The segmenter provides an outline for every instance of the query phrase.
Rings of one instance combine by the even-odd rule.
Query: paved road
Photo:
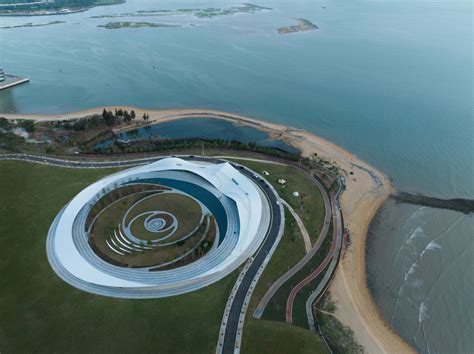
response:
[[[250,171],[244,170],[240,170],[259,185],[268,199],[271,210],[272,220],[269,230],[263,244],[254,257],[252,262],[246,272],[235,294],[230,310],[225,328],[224,339],[221,346],[216,349],[217,352],[226,354],[235,353],[240,351],[240,340],[237,338],[243,324],[240,322],[245,315],[246,305],[245,303],[247,294],[266,259],[268,255],[281,235],[282,221],[282,217],[283,213],[281,204],[277,204],[278,200],[278,196],[267,183],[254,177]]]
[[[313,181],[322,194],[325,208],[325,215],[323,227],[317,240],[310,252],[304,257],[293,267],[283,275],[274,283],[263,297],[257,307],[254,313],[254,317],[258,319],[261,317],[268,303],[281,286],[305,266],[309,261],[317,252],[325,239],[329,228],[331,217],[331,205],[329,197],[325,188],[316,178],[312,177]]]
[[[128,160],[106,161],[86,161],[62,159],[44,156],[25,154],[4,154],[0,156],[0,160],[12,160],[25,161],[62,167],[73,168],[104,168],[127,167],[151,163],[167,156],[143,158],[140,158]]]
[[[338,226],[337,212],[335,204],[335,199],[332,195],[332,209],[333,231],[333,235],[331,247],[328,253],[324,259],[313,272],[306,277],[291,290],[289,295],[287,299],[286,310],[286,322],[292,323],[293,308],[294,300],[296,296],[302,288],[317,277],[326,267],[334,256],[336,249],[336,243],[339,231]]]
[[[285,200],[281,199],[281,200],[283,204],[290,212],[296,221],[302,235],[306,252],[307,253],[311,252],[312,245],[311,247],[311,242],[309,234],[303,222],[299,216],[291,206]]]
[[[344,227],[339,202],[339,196],[344,184],[344,181],[342,177],[339,177],[339,187],[334,199],[336,209],[337,213],[336,214],[338,231],[335,254],[334,255],[323,278],[316,288],[308,298],[306,302],[306,310],[308,321],[309,328],[312,330],[316,330],[316,325],[314,317],[312,307],[315,301],[321,298],[328,286],[334,274],[341,255],[342,245],[344,232],[343,234]]]

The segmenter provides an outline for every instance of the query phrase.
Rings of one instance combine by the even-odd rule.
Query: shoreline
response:
[[[351,246],[345,249],[329,289],[337,305],[335,315],[342,323],[351,327],[357,339],[367,353],[416,352],[390,326],[384,319],[373,299],[368,288],[365,264],[367,235],[369,226],[379,209],[394,190],[388,177],[378,170],[341,147],[312,133],[287,126],[231,113],[207,109],[174,109],[162,110],[142,109],[130,106],[110,106],[95,108],[72,113],[48,115],[32,114],[0,114],[7,119],[31,119],[37,121],[69,120],[95,114],[101,114],[104,108],[108,110],[120,109],[135,110],[138,118],[147,112],[150,117],[146,124],[128,126],[117,130],[128,130],[154,124],[186,118],[201,118],[212,114],[217,119],[226,120],[238,125],[246,125],[268,133],[272,138],[279,139],[301,150],[302,156],[309,156],[315,153],[329,160],[338,167],[345,179],[346,189],[341,196],[341,206],[346,227],[350,230],[352,242]]]

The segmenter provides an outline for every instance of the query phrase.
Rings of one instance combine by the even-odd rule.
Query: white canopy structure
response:
[[[108,176],[94,183],[83,190],[66,205],[53,222],[48,235],[47,252],[50,263],[57,274],[71,285],[86,291],[108,296],[131,298],[146,298],[170,296],[199,289],[221,279],[237,268],[256,251],[264,239],[270,226],[271,218],[268,199],[262,189],[252,178],[256,174],[248,173],[249,177],[227,162],[220,161],[217,163],[200,159],[186,160],[180,158],[170,157],[142,166],[122,171]],[[88,236],[85,225],[88,212],[97,200],[109,191],[132,181],[146,180],[153,178],[162,178],[182,180],[206,189],[217,197],[226,211],[228,227],[221,243],[197,261],[175,269],[151,272],[146,269],[126,268],[108,263],[94,253],[87,242]]]

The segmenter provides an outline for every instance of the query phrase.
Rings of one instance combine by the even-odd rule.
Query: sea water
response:
[[[331,140],[383,170],[400,190],[446,198],[453,197],[474,198],[474,147],[472,48],[472,1],[363,1],[357,0],[263,1],[256,3],[275,10],[207,19],[186,16],[127,18],[89,18],[94,16],[143,10],[240,6],[238,2],[207,1],[131,0],[123,5],[100,7],[81,13],[63,16],[0,18],[0,26],[63,21],[67,23],[35,28],[0,29],[0,62],[7,72],[30,77],[31,82],[0,93],[0,111],[22,113],[57,113],[107,105],[134,105],[146,108],[211,108],[234,112],[306,129]],[[376,301],[385,317],[404,338],[422,352],[473,352],[472,275],[474,253],[472,239],[474,224],[473,217],[454,212],[388,202],[371,229],[368,264],[378,275],[368,274]],[[180,28],[150,28],[107,30],[96,26],[123,20],[180,24]],[[320,26],[317,31],[279,35],[276,28],[294,24],[294,17],[304,17]]]

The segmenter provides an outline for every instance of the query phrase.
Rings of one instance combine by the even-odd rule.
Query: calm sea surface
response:
[[[107,19],[92,16],[147,10],[208,7],[239,6],[239,2],[131,0],[122,5],[96,8],[86,12],[63,16],[0,18],[0,26],[63,21],[67,23],[35,28],[0,29],[0,64],[7,72],[29,76],[30,83],[0,93],[0,112],[55,113],[106,105],[133,105],[150,108],[193,107],[227,110],[307,129],[344,147],[383,170],[399,189],[441,197],[474,198],[473,48],[472,22],[473,6],[471,1],[360,1],[356,0],[262,1],[256,3],[276,10],[199,20],[192,16],[173,16]],[[370,283],[383,314],[399,333],[423,353],[473,352],[473,237],[474,221],[472,216],[449,211],[387,203],[372,230],[368,262]],[[96,25],[123,20],[182,24],[181,28],[153,28],[106,30]],[[320,26],[319,31],[278,36],[276,28],[294,24],[293,17],[305,17]]]

